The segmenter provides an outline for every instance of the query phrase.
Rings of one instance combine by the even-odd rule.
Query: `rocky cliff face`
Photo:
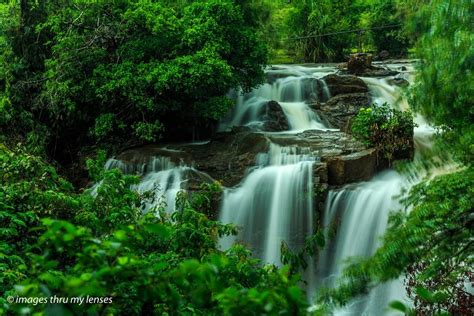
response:
[[[204,144],[169,144],[165,147],[151,146],[130,149],[115,157],[125,165],[142,165],[141,170],[146,170],[150,159],[156,156],[169,157],[176,165],[185,164],[207,174],[213,179],[217,180],[227,187],[237,185],[246,174],[247,170],[255,166],[257,154],[267,152],[270,142],[283,146],[295,146],[308,148],[310,153],[319,158],[319,161],[315,162],[318,172],[319,182],[326,184],[332,184],[341,185],[347,183],[367,180],[375,174],[376,166],[373,150],[368,150],[360,143],[344,132],[330,130],[326,131],[316,130],[309,130],[295,135],[291,134],[260,133],[241,128],[230,132],[220,134],[209,142]],[[124,170],[134,170],[138,168],[130,167]]]

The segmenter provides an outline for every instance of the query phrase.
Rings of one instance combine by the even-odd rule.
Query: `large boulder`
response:
[[[238,184],[244,177],[248,169],[255,166],[258,154],[264,152],[268,152],[269,142],[265,135],[261,133],[252,132],[246,129],[239,128],[229,132],[217,134],[209,143],[201,145],[177,145],[173,147],[179,150],[183,150],[191,155],[193,160],[193,166],[197,169],[206,173],[226,186],[233,186]]]
[[[288,120],[282,108],[278,102],[272,100],[267,103],[265,109],[265,114],[263,115],[263,119],[264,123],[261,130],[274,132],[279,131],[285,131],[290,129],[289,125]]]
[[[372,65],[372,60],[373,58],[371,54],[361,53],[351,54],[347,63],[340,64],[338,67],[341,73],[349,74],[358,76],[369,77],[381,77],[397,75],[399,72],[392,70],[387,67],[379,67]]]
[[[348,183],[368,180],[376,174],[377,170],[377,154],[375,149],[369,149],[346,155],[332,157],[326,160],[328,175],[328,185],[342,185]]]
[[[330,74],[323,78],[327,86],[332,97],[343,94],[354,93],[364,93],[368,92],[368,87],[363,80],[355,76],[349,75],[344,75]]]
[[[347,70],[350,74],[359,75],[363,74],[366,70],[371,68],[372,66],[372,54],[368,54],[358,53],[357,54],[353,54],[351,55],[349,60],[347,63]]]
[[[359,111],[363,107],[370,105],[370,97],[368,93],[351,93],[334,96],[330,100],[324,104],[320,104],[318,109],[316,111],[320,117],[327,121],[334,127],[346,132],[349,131],[350,123],[352,119]]]

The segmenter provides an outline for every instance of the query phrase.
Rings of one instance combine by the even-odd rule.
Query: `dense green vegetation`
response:
[[[390,108],[387,103],[380,106],[376,105],[366,108],[361,108],[358,114],[356,115],[351,123],[352,132],[355,137],[363,142],[368,146],[375,148],[382,157],[387,159],[390,164],[395,158],[403,156],[403,153],[409,152],[413,150],[413,132],[415,126],[412,115],[409,111],[402,111]]]
[[[11,311],[26,314],[43,311],[56,315],[89,313],[94,314],[198,314],[207,315],[267,313],[301,314],[307,305],[305,295],[298,285],[298,277],[286,269],[279,270],[270,266],[262,268],[257,260],[251,258],[248,250],[238,244],[225,252],[217,250],[218,237],[234,233],[235,227],[212,221],[196,210],[197,205],[202,209],[203,192],[196,192],[190,199],[183,195],[178,196],[178,211],[169,216],[159,207],[142,217],[140,205],[150,198],[130,190],[130,184],[137,183],[137,177],[123,175],[117,170],[102,172],[103,161],[88,161],[89,169],[97,181],[101,180],[95,197],[87,191],[81,194],[73,193],[71,184],[57,174],[56,170],[42,160],[19,149],[11,150],[3,146],[0,149],[1,178],[0,197],[0,252],[0,291],[5,294],[0,300],[1,314]],[[113,297],[113,304],[24,304],[6,304],[7,295],[27,297],[46,298],[54,294],[59,297]]]
[[[261,32],[270,44],[271,50],[271,57],[273,61],[321,62],[330,61],[343,61],[349,53],[360,50],[377,54],[385,50],[392,56],[405,56],[410,45],[407,36],[402,27],[402,17],[397,9],[396,0],[380,0],[334,1],[328,0],[318,1],[304,0],[288,1],[284,0],[276,1],[263,0],[254,2],[260,4],[256,6],[262,14],[258,16],[261,26]]]
[[[474,10],[472,1],[437,0],[427,1],[366,0],[348,1],[225,0],[193,1],[22,0],[0,3],[0,292],[0,314],[101,315],[141,314],[196,315],[306,315],[309,304],[297,272],[307,256],[325,243],[321,233],[310,237],[302,253],[284,252],[284,268],[261,264],[244,245],[237,244],[225,252],[217,248],[218,237],[235,234],[236,228],[209,219],[209,194],[220,187],[215,184],[191,195],[179,193],[176,213],[166,215],[162,205],[143,216],[141,207],[154,197],[150,192],[140,194],[129,188],[140,180],[135,176],[123,175],[119,170],[103,171],[105,157],[129,146],[160,141],[190,140],[211,135],[217,122],[233,103],[225,97],[230,88],[250,89],[263,82],[263,67],[271,60],[318,62],[343,60],[346,55],[359,49],[376,53],[386,50],[393,56],[404,56],[413,44],[415,57],[420,58],[415,84],[408,92],[411,108],[438,127],[437,150],[450,153],[458,166],[456,171],[417,184],[402,201],[407,211],[393,214],[381,248],[372,257],[350,263],[339,288],[320,293],[321,312],[346,302],[380,283],[406,274],[413,308],[396,301],[391,306],[406,313],[469,315],[473,296],[465,291],[464,282],[472,277],[474,189],[473,75],[474,51],[472,25]],[[414,133],[411,114],[382,107],[365,108],[352,123],[353,132],[368,145],[375,146],[390,161],[397,150],[405,150]],[[53,297],[111,297],[113,304],[47,304],[43,301],[10,305],[7,296],[46,298]],[[93,194],[84,184],[97,183]],[[362,28],[364,32],[345,32]]]
[[[261,81],[263,77],[262,65],[266,62],[266,46],[258,40],[253,30],[245,21],[242,12],[232,1],[210,1],[171,6],[149,1],[23,1],[21,8],[17,5],[5,6],[1,10],[5,18],[2,27],[5,50],[2,58],[5,93],[2,102],[2,131],[9,132],[8,125],[24,126],[24,131],[41,129],[40,124],[48,127],[47,145],[50,152],[57,159],[67,160],[85,145],[103,144],[119,144],[156,141],[163,135],[176,139],[190,139],[196,132],[208,133],[214,122],[227,112],[232,104],[225,96],[229,89],[239,87],[247,90]]]

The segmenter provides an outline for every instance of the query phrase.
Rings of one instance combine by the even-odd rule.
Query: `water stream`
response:
[[[237,91],[233,91],[229,96],[236,99],[236,105],[234,109],[220,124],[219,129],[221,131],[227,130],[233,126],[247,126],[259,129],[263,123],[263,115],[265,114],[266,104],[271,100],[279,102],[288,120],[291,131],[302,131],[310,129],[328,129],[313,110],[304,102],[310,100],[326,101],[330,96],[329,90],[325,82],[319,78],[336,70],[334,68],[326,67],[280,66],[267,69],[268,82],[246,94],[243,94]]]
[[[281,146],[270,142],[268,152],[263,152],[258,155],[253,167],[239,185],[224,190],[220,212],[220,220],[225,223],[233,223],[241,228],[239,235],[221,239],[221,246],[224,250],[236,241],[246,243],[263,262],[280,265],[280,243],[284,240],[293,251],[301,248],[306,237],[312,234],[315,228],[313,164],[320,159],[311,154],[308,148],[291,146]],[[380,238],[386,230],[389,212],[401,208],[396,198],[403,188],[408,188],[417,181],[417,175],[411,178],[388,169],[367,182],[353,184],[329,191],[322,217],[324,227],[338,224],[337,233],[317,259],[310,258],[308,267],[304,274],[310,294],[322,286],[335,286],[347,259],[352,256],[371,256],[380,244]],[[246,94],[232,92],[228,95],[236,99],[236,108],[220,123],[219,130],[224,131],[236,126],[248,126],[257,131],[262,127],[266,104],[271,100],[278,101],[289,123],[291,133],[312,129],[324,130],[329,128],[307,104],[309,100],[328,101],[330,93],[322,77],[337,70],[332,66],[275,66],[267,70],[268,79],[266,83]],[[152,190],[156,193],[156,202],[145,207],[145,212],[158,203],[165,203],[167,212],[174,212],[174,202],[177,192],[182,189],[188,170],[197,171],[189,167],[172,163],[169,158],[157,157],[149,161],[137,164],[127,164],[115,159],[108,160],[106,168],[118,168],[127,173],[138,173],[144,176],[135,189],[141,192]],[[364,297],[356,299],[343,309],[335,311],[335,315],[388,315],[386,308],[392,299],[407,300],[401,279],[379,286]],[[399,88],[391,84],[389,79],[363,78],[368,86],[373,102],[380,104],[387,102],[398,109],[407,109],[408,105],[401,96]],[[431,137],[434,131],[421,117],[416,117],[418,126],[415,132],[416,159],[422,160],[421,151],[431,150]],[[413,77],[410,65],[402,75],[409,80]]]
[[[163,208],[167,214],[175,211],[175,204],[177,193],[184,188],[188,172],[199,172],[190,167],[173,163],[169,157],[155,156],[146,161],[134,162],[128,163],[112,158],[106,162],[105,169],[108,170],[116,168],[121,170],[124,174],[138,175],[142,176],[140,183],[131,188],[142,194],[152,191],[152,195],[147,203],[143,207],[144,214],[153,209]]]
[[[286,163],[274,159],[275,163],[263,166],[259,164],[238,187],[226,190],[221,211],[221,221],[235,223],[243,228],[237,239],[247,243],[264,262],[279,264],[279,244],[283,240],[295,249],[304,239],[304,234],[308,234],[314,229],[308,223],[313,221],[312,197],[311,168],[308,157],[296,156],[293,161]],[[366,257],[372,255],[380,244],[380,238],[386,230],[389,212],[401,208],[396,197],[401,193],[402,187],[409,188],[414,181],[392,170],[388,170],[378,175],[370,181],[362,183],[349,185],[341,189],[329,192],[323,216],[324,227],[329,227],[332,222],[338,223],[337,235],[320,255],[319,260],[316,265],[311,264],[305,275],[313,291],[323,286],[335,286],[347,259],[353,256]],[[312,97],[324,102],[330,95],[323,80],[317,79],[313,85],[307,85],[308,78],[321,78],[314,68],[303,71],[296,68],[290,77],[279,78],[272,84],[267,84],[249,94],[238,97],[236,110],[232,113],[233,120],[227,121],[227,125],[259,125],[258,109],[271,99],[281,102],[292,129],[326,128],[317,117],[306,115],[304,121],[301,114],[309,110],[303,102]],[[376,287],[369,295],[354,300],[343,309],[335,311],[335,315],[378,315],[391,314],[386,309],[389,302],[395,299],[407,301],[401,279]],[[362,78],[368,84],[373,103],[380,104],[386,102],[397,108],[404,110],[408,107],[397,86],[391,85],[387,79]],[[417,122],[419,126],[415,132],[415,142],[417,147],[421,144],[428,148],[432,145],[430,139],[434,130],[426,124],[422,118],[418,117]],[[270,159],[281,156],[281,151],[286,149],[280,148],[278,153],[268,152]],[[228,239],[222,242],[224,247],[229,245],[235,239]],[[410,69],[405,73],[404,78],[411,79]],[[245,116],[250,112],[256,114]],[[297,72],[300,76],[292,76]]]

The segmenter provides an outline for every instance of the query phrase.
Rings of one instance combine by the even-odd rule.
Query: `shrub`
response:
[[[378,153],[388,160],[389,164],[395,159],[407,153],[412,153],[413,149],[413,137],[415,124],[411,112],[407,111],[402,111],[390,108],[385,102],[382,106],[374,105],[368,108],[361,108],[359,112],[353,119],[351,129],[354,136],[368,146],[374,147]]]

